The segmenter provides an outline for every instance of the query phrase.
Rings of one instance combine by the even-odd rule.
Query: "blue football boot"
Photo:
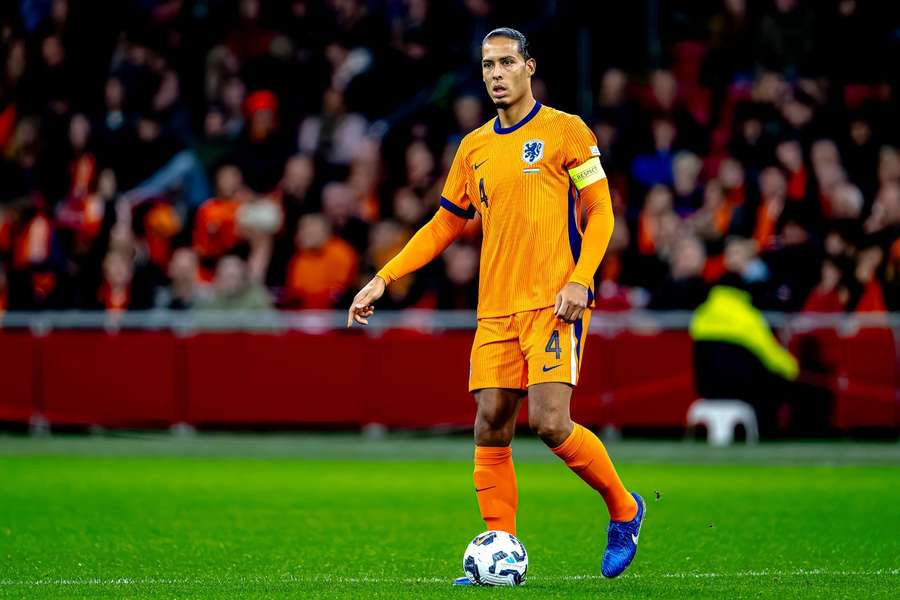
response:
[[[452,585],[457,586],[465,586],[474,585],[467,576],[463,576],[453,580]]]
[[[610,521],[608,529],[608,541],[606,550],[603,556],[601,569],[603,576],[610,578],[618,576],[630,565],[636,554],[639,536],[646,509],[644,501],[637,493],[632,492],[632,496],[637,503],[638,510],[636,515],[631,521],[625,522]]]

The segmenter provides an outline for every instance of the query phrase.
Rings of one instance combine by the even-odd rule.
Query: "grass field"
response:
[[[776,444],[714,452],[691,443],[621,443],[610,446],[624,480],[648,499],[648,512],[636,561],[621,579],[605,580],[598,574],[605,539],[606,516],[600,499],[532,438],[515,443],[520,492],[519,534],[530,554],[528,585],[518,589],[450,588],[448,581],[461,573],[461,554],[469,539],[482,530],[471,482],[470,441],[460,438],[391,438],[376,441],[348,435],[147,437],[96,436],[35,438],[0,435],[0,597],[55,597],[214,598],[270,595],[275,597],[572,598],[900,597],[900,444]]]

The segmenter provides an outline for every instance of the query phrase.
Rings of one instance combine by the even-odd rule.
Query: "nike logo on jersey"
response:
[[[638,544],[639,535],[631,534],[631,538],[633,543],[636,545]]]
[[[486,162],[490,159],[486,159],[478,163],[477,163],[473,165],[473,169],[476,170]]]
[[[557,364],[549,367],[545,365],[544,367],[543,365],[543,371],[546,372],[550,371],[561,366],[561,364]]]
[[[492,486],[488,486],[481,488],[476,488],[476,493],[486,491],[492,489],[496,487],[496,485],[490,485]]]

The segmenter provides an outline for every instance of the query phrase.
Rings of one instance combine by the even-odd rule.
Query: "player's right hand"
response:
[[[347,327],[350,328],[354,321],[362,325],[368,325],[368,319],[374,312],[374,307],[373,303],[383,295],[386,287],[386,283],[382,278],[375,276],[372,280],[365,285],[357,294],[354,298],[348,313]]]

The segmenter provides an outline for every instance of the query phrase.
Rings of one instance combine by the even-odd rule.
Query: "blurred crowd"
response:
[[[891,3],[717,0],[653,2],[655,35],[640,8],[581,27],[562,3],[473,0],[133,0],[111,3],[64,0],[22,0],[3,3],[0,18],[0,310],[83,309],[339,309],[436,211],[444,177],[461,136],[494,116],[479,81],[480,40],[493,26],[513,25],[531,36],[538,67],[533,90],[542,103],[582,115],[597,136],[618,216],[609,251],[597,275],[599,309],[694,309],[719,280],[749,289],[759,306],[772,310],[834,312],[900,310],[900,104],[897,85],[900,32]],[[383,306],[464,309],[476,306],[480,227],[476,219],[437,262],[389,287]],[[578,62],[590,66],[590,102],[579,102]]]

